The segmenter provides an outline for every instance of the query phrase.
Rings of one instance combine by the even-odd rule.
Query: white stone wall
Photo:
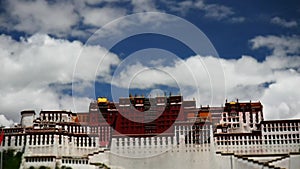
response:
[[[198,168],[209,169],[213,169],[220,168],[216,159],[213,151],[202,151],[205,149],[193,147],[180,147],[178,148],[171,149],[165,152],[154,155],[150,157],[143,157],[145,156],[137,157],[128,157],[130,156],[125,157],[117,154],[109,153],[109,162],[108,166],[114,168],[134,169],[161,168],[169,169],[173,168],[184,169],[188,168],[191,169]],[[206,150],[210,150],[208,147]]]
[[[63,166],[67,167],[71,167],[73,169],[96,169],[97,167],[93,165],[90,165],[88,159],[81,159],[67,158],[64,158],[57,160],[57,162],[61,168]]]
[[[21,118],[21,126],[25,128],[26,127],[32,127],[33,126],[33,122],[35,118],[34,114],[23,114]]]
[[[290,159],[289,166],[290,169],[299,169],[300,163],[300,154],[296,154],[294,155],[290,155]]]
[[[262,135],[253,134],[249,133],[248,135],[229,135],[231,134],[215,137],[214,138],[215,145],[217,151],[224,152],[230,152],[240,154],[273,154],[295,152],[299,152],[300,148],[300,123],[291,123],[285,122],[287,123],[282,123],[262,124],[261,127]]]
[[[39,168],[41,166],[46,166],[52,168],[50,169],[54,169],[56,165],[56,162],[55,161],[51,162],[43,162],[36,160],[37,161],[26,162],[22,163],[20,167],[20,169],[27,169],[31,167],[32,166],[36,168]]]
[[[300,146],[300,144],[296,143],[297,144],[274,144],[268,145],[258,143],[257,145],[255,140],[254,142],[253,140],[251,145],[248,143],[252,141],[250,141],[248,139],[243,139],[242,143],[243,142],[244,144],[244,140],[247,142],[247,145],[243,144],[244,145],[238,144],[240,145],[234,145],[231,143],[235,141],[234,140],[228,141],[231,142],[230,145],[214,145],[216,146],[216,150],[222,152],[229,152],[239,154],[275,154],[284,153],[295,152],[299,152]]]
[[[27,139],[27,146],[25,147],[25,151],[24,155],[26,156],[41,155],[51,155],[60,157],[61,156],[74,156],[72,155],[81,156],[86,156],[91,153],[98,150],[99,149],[97,144],[91,144],[91,146],[89,146],[90,143],[84,141],[87,141],[83,139],[82,146],[81,145],[81,139],[79,139],[79,146],[77,146],[77,141],[76,137],[72,137],[71,141],[69,141],[69,136],[65,135],[61,135],[61,144],[59,144],[59,135],[54,134],[54,141],[52,145],[50,140],[48,145],[46,141],[44,141],[44,144],[42,144],[43,140],[39,140],[41,144],[37,144],[29,143],[30,139],[28,134]],[[94,139],[95,143],[98,142],[98,139]],[[82,138],[87,138],[88,142],[89,137],[83,136],[84,137]]]

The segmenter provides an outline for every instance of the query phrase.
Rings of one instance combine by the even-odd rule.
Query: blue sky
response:
[[[0,7],[0,62],[3,63],[0,69],[0,74],[3,79],[0,83],[0,122],[4,125],[8,125],[19,120],[19,112],[25,109],[33,109],[38,111],[42,109],[63,109],[77,111],[87,111],[89,102],[97,96],[106,96],[117,101],[118,96],[126,96],[129,92],[149,96],[159,95],[165,92],[182,93],[186,99],[197,99],[197,105],[221,105],[226,98],[230,100],[260,100],[264,106],[264,110],[267,119],[300,118],[300,90],[296,90],[300,83],[300,5],[298,1],[209,1],[195,0],[175,1],[167,0],[157,1],[131,0],[119,1],[115,0],[51,1],[14,1],[2,0]],[[139,34],[145,30],[173,33],[188,39],[191,43],[158,33],[147,33]],[[189,29],[192,25],[201,32],[197,35]],[[200,49],[195,51],[191,45],[194,45]],[[119,43],[112,45],[115,41]]]

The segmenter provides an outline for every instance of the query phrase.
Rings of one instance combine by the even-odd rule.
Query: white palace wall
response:
[[[55,168],[55,166],[68,166],[77,169],[89,168],[87,169],[99,168],[94,164],[104,164],[113,169],[122,168],[127,169],[168,168],[183,168],[224,169],[239,169],[272,168],[250,160],[246,160],[238,157],[235,155],[260,154],[275,154],[295,152],[299,152],[299,127],[274,130],[274,132],[264,132],[264,126],[262,127],[263,131],[261,136],[256,135],[252,136],[246,135],[242,136],[231,136],[226,140],[219,138],[212,139],[213,135],[212,126],[206,126],[204,129],[205,134],[198,136],[201,144],[193,142],[193,138],[192,127],[175,126],[175,136],[161,136],[145,138],[120,137],[112,139],[110,150],[105,150],[97,144],[89,144],[90,141],[97,143],[99,142],[98,137],[91,139],[82,135],[73,136],[69,135],[57,134],[50,134],[51,137],[41,136],[45,133],[35,134],[34,140],[32,135],[27,135],[25,140],[25,135],[5,135],[4,150],[13,147],[20,151],[25,147],[21,168],[28,168],[32,166],[38,167],[43,165]],[[286,158],[270,163],[270,165],[278,166],[293,169],[299,169],[300,163],[300,154],[291,154]],[[265,160],[278,158],[274,157],[266,157]],[[215,152],[229,153],[224,155]],[[221,142],[228,142],[222,145]],[[61,142],[59,138],[61,136]]]

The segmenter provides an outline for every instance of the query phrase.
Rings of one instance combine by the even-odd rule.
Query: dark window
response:
[[[59,135],[59,144],[63,143],[62,142],[62,137],[63,136]]]
[[[18,136],[15,136],[15,146],[17,146]]]
[[[20,136],[19,142],[19,146],[21,146],[22,142],[22,138],[23,136]],[[25,137],[26,136],[24,136],[24,137]]]
[[[51,135],[51,144],[54,144],[54,135]]]

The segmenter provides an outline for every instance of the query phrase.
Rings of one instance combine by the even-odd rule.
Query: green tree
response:
[[[15,153],[15,150],[9,149],[10,150],[5,150],[3,153],[3,168],[8,169],[14,169],[19,168],[21,163],[22,153],[20,152]]]

